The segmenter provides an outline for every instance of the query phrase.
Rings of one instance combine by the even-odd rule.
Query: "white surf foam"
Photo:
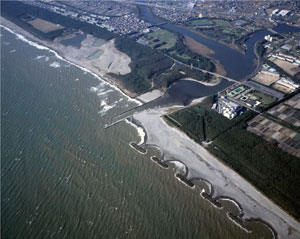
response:
[[[60,63],[58,62],[54,62],[52,63],[48,66],[55,68],[59,68],[60,67]]]
[[[140,145],[145,143],[145,141],[146,134],[143,128],[138,126],[130,121],[126,119],[125,122],[133,127],[137,130],[138,135],[140,138],[140,142],[137,144]]]
[[[96,87],[91,87],[90,90],[92,92],[97,92],[98,88]]]
[[[9,52],[12,53],[16,52],[16,50],[14,49]]]
[[[45,57],[44,55],[40,55],[36,57],[35,60],[38,60]]]
[[[1,27],[13,34],[17,36],[17,39],[21,40],[38,49],[42,50],[46,50],[49,52],[53,53],[58,59],[66,62],[79,68],[84,71],[84,74],[89,73],[96,77],[99,80],[107,84],[115,90],[116,90],[128,99],[129,101],[134,102],[139,105],[142,105],[142,102],[138,101],[140,100],[133,99],[121,91],[118,87],[113,84],[109,83],[109,79],[108,79],[103,76],[99,76],[90,70],[86,68],[76,64],[62,57],[55,51],[45,46],[41,45],[38,43],[27,39],[27,38],[20,34],[7,27],[0,24],[0,28]]]
[[[233,203],[238,209],[240,214],[244,213],[243,212],[243,211],[239,204],[234,200],[229,198],[224,198],[226,197],[222,198],[222,196],[219,200],[225,201],[229,201]]]
[[[99,112],[99,113],[101,116],[105,115],[108,111],[115,107],[117,105],[107,105],[103,106],[103,107]]]
[[[186,166],[182,163],[178,161],[168,161],[171,163],[175,165],[176,169],[184,173],[185,175],[186,171]]]
[[[114,103],[110,105],[108,104],[107,103],[105,100],[102,100],[100,104],[100,105],[102,108],[98,113],[102,116],[104,115],[110,110],[116,106],[116,104]]]

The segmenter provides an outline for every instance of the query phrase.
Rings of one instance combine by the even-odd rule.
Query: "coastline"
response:
[[[164,109],[155,109],[147,112],[142,112],[134,116],[134,120],[136,116],[138,118],[136,119],[141,119],[143,120],[138,120],[142,126],[142,127],[146,133],[143,137],[142,144],[146,144],[146,142],[148,146],[152,145],[147,143],[151,143],[154,145],[159,145],[162,147],[158,147],[162,150],[163,154],[167,149],[166,157],[164,158],[168,159],[171,155],[174,155],[174,151],[172,154],[168,151],[168,147],[165,145],[162,146],[159,144],[154,140],[153,139],[153,135],[161,133],[162,134],[164,133],[164,129],[167,129],[168,132],[172,132],[172,131],[171,127],[165,124],[163,128],[158,132],[153,132],[157,130],[151,128],[151,131],[149,131],[149,127],[147,119],[141,118],[140,118],[142,114],[146,114],[146,116],[150,118],[154,115],[156,120],[160,121],[163,120],[159,117],[164,113],[164,111],[159,111]],[[124,95],[130,100],[135,102],[141,106],[142,102],[136,99],[134,99],[127,95],[123,90],[119,88],[119,85],[112,81],[111,81],[103,75],[97,75],[100,73],[96,73],[92,70],[84,66],[79,65],[64,58],[60,55],[54,50],[47,46],[48,47],[41,46],[34,42],[30,42],[36,44],[35,47],[40,47],[39,49],[47,50],[50,51],[55,54],[55,56],[59,59],[67,62],[78,67],[84,71],[88,72],[92,74],[100,80],[110,85],[115,89],[122,93]],[[211,159],[216,160],[217,160],[204,149],[199,145],[197,146],[193,145],[192,147],[196,147],[196,148],[200,147],[201,151],[196,153],[201,157],[199,158],[204,158],[203,160],[208,162],[209,164]],[[188,176],[192,177],[194,173],[196,176],[199,170],[199,165],[193,165],[196,167],[192,168],[189,164],[182,162],[182,164],[186,165],[187,169],[191,169],[186,171]],[[175,140],[178,137],[182,138],[186,138],[186,136],[181,134],[183,133],[181,132],[176,132],[175,136]],[[218,189],[216,193],[215,191],[212,196],[221,195],[219,194],[225,193],[226,196],[226,190],[224,191]],[[257,214],[251,214],[251,209],[250,211],[250,215],[248,211],[245,219],[249,218],[250,219],[256,216],[257,216]],[[288,237],[289,238],[297,238],[298,235],[300,235],[299,228],[297,228],[297,232],[298,234],[293,237],[293,235]],[[285,234],[286,230],[285,230],[280,233],[277,233],[281,236],[287,236],[287,234]],[[262,212],[258,213],[259,217],[263,218],[264,213],[262,209]],[[188,139],[187,142],[182,145],[186,146],[191,143]],[[43,41],[34,39],[33,40],[43,44]],[[286,221],[279,223],[279,225],[286,224]],[[151,135],[150,139],[148,141],[147,136],[147,135]],[[1,23],[3,26],[3,19],[1,16]],[[247,206],[243,205],[242,204],[242,208],[247,208]],[[156,110],[158,110],[160,114],[156,114]],[[135,125],[138,127],[140,127],[133,122],[131,123]],[[235,173],[235,172],[231,170],[232,171],[229,170],[230,173]],[[21,38],[16,34],[20,34],[14,32],[17,36],[17,37]],[[32,38],[31,37],[25,34],[28,38]],[[239,183],[237,180],[236,184],[239,185]],[[165,140],[164,136],[161,140]],[[166,160],[169,161],[174,161],[174,159],[172,160]],[[200,84],[202,82],[196,81]],[[180,150],[183,148],[180,148],[176,150]],[[179,156],[176,153],[175,154],[175,156]],[[273,227],[275,228],[278,230],[278,227]],[[167,142],[163,142],[167,144],[169,143]],[[241,190],[244,187],[240,187]],[[25,38],[28,42],[30,41]],[[214,184],[212,185],[218,185],[216,184],[212,183]],[[159,140],[158,140],[159,143],[161,141]],[[218,164],[216,168],[218,168]],[[273,206],[271,202],[270,204]],[[283,237],[281,238],[285,238],[287,237]],[[272,223],[270,224],[273,226]],[[219,184],[218,187],[220,187]],[[212,181],[207,181],[210,182]],[[245,195],[248,196],[250,195]],[[284,216],[286,219],[285,215]],[[293,224],[295,223],[290,223]]]
[[[76,61],[76,62],[70,60],[65,57],[59,52],[51,47],[51,43],[40,39],[8,20],[1,16],[0,19],[1,24],[0,27],[2,27],[13,34],[14,34],[20,39],[37,48],[42,50],[46,50],[53,53],[57,58],[66,62],[70,64],[78,67],[82,70],[90,73],[98,79],[109,85],[131,101],[141,106],[143,103],[141,100],[137,99],[136,95],[134,95],[130,92],[125,89],[121,86],[120,82],[112,77],[109,77],[99,71],[97,71],[86,65],[81,62]]]
[[[163,152],[163,162],[174,161],[178,161],[186,166],[186,178],[191,181],[200,179],[210,185],[211,191],[209,195],[213,200],[224,199],[228,201],[232,201],[233,205],[238,205],[241,210],[239,217],[243,222],[260,221],[269,229],[275,238],[299,238],[300,234],[300,226],[299,222],[289,215],[238,174],[212,155],[203,147],[195,142],[178,129],[170,126],[160,117],[168,111],[168,108],[157,108],[144,112],[140,112],[132,116],[142,124],[147,136],[146,146],[154,145],[158,145]],[[289,235],[289,230],[293,228],[293,234]]]

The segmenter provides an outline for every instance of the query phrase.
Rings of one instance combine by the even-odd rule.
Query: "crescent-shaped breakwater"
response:
[[[213,198],[207,193],[206,194],[205,190],[202,190],[200,194],[202,198],[208,201],[215,207],[219,209],[222,209],[223,207],[223,205]]]
[[[234,223],[238,226],[243,230],[247,232],[247,233],[251,233],[252,231],[245,223],[241,218],[234,216],[231,212],[227,212],[229,213],[226,213],[228,218]]]
[[[195,184],[190,180],[185,177],[185,176],[179,173],[176,173],[175,177],[179,179],[180,181],[186,185],[191,188],[195,188]]]
[[[257,221],[265,225],[272,235],[272,238],[275,239],[277,238],[277,233],[269,224],[264,221],[260,219],[243,219],[244,213],[242,208],[240,204],[233,199],[228,197],[218,196],[220,197],[213,198],[214,190],[212,184],[208,181],[202,178],[197,178],[199,177],[188,179],[187,177],[189,173],[189,169],[185,164],[178,160],[169,160],[163,161],[164,153],[159,146],[152,144],[147,144],[146,140],[142,143],[146,147],[154,147],[158,149],[161,153],[161,157],[153,156],[149,158],[161,167],[167,169],[168,164],[166,163],[169,162],[174,164],[178,166],[176,167],[184,166],[184,173],[177,173],[173,176],[186,186],[190,188],[195,189],[196,185],[193,181],[197,180],[205,183],[209,190],[208,194],[203,188],[200,194],[202,198],[210,203],[214,207],[218,209],[224,209],[222,203],[218,200],[226,200],[232,202],[239,210],[239,215],[235,216],[232,212],[227,212],[226,214],[230,221],[231,221],[243,230],[248,233],[252,232],[251,226],[246,225],[246,222],[250,222]],[[142,128],[145,134],[145,138],[147,139],[147,135],[146,131],[140,122],[137,122],[137,120],[132,120],[133,116],[130,121],[131,124],[135,125],[135,128]]]
[[[151,156],[150,159],[154,162],[156,163],[161,167],[165,169],[169,168],[169,165],[165,162],[161,160],[157,157],[155,156]]]
[[[131,142],[129,143],[130,147],[131,147],[137,151],[142,154],[146,154],[147,152],[147,150],[140,146],[136,143],[135,142]]]

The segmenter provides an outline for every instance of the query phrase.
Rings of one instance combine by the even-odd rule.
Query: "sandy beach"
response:
[[[198,178],[202,178],[208,181],[213,186],[213,192],[212,197],[217,198],[221,197],[235,200],[241,207],[243,211],[243,220],[259,219],[265,222],[273,228],[280,239],[289,238],[293,239],[300,238],[300,224],[265,196],[238,174],[225,165],[213,156],[204,148],[189,138],[182,132],[175,128],[168,126],[161,117],[169,108],[157,108],[135,114],[134,118],[142,124],[147,134],[147,139],[146,144],[153,145],[158,145],[164,154],[164,161],[177,160],[185,164],[188,170],[188,179]]]
[[[156,89],[154,90],[153,90],[147,93],[141,95],[136,98],[140,100],[143,101],[141,102],[147,103],[162,96],[165,93],[157,89]]]
[[[212,197],[223,197],[234,198],[242,207],[244,214],[243,219],[249,219],[258,218],[266,222],[272,226],[278,234],[278,238],[289,238],[293,239],[300,238],[300,224],[267,198],[244,179],[210,154],[201,146],[193,141],[180,131],[167,125],[161,117],[169,108],[157,108],[138,113],[134,115],[134,119],[140,122],[147,134],[146,144],[156,145],[161,149],[164,154],[164,160],[171,161],[177,160],[185,164],[188,169],[188,178],[203,178],[211,183],[214,189]],[[113,45],[113,40],[95,49],[91,49],[87,47],[88,41],[92,41],[92,36],[88,36],[86,40],[83,44],[82,54],[88,56],[101,48],[104,52],[100,57],[104,56],[104,62],[102,66],[92,61],[86,61],[78,58],[78,53],[69,54],[70,49],[64,49],[58,44],[40,40],[17,26],[1,17],[1,24],[13,29],[19,33],[56,51],[69,61],[89,70],[102,78],[106,72],[116,72],[123,74],[131,70],[129,69],[130,58],[124,54],[116,50]],[[160,92],[155,91],[139,98],[145,102],[160,96]],[[121,86],[115,82],[109,82],[121,88]]]
[[[202,84],[206,86],[214,86],[218,85],[221,81],[221,79],[219,78],[215,79],[210,82],[199,81],[192,78],[183,78],[182,80],[192,81]]]
[[[51,41],[42,40],[36,37],[30,33],[21,28],[15,24],[2,17],[1,18],[1,24],[4,26],[14,30],[15,32],[24,36],[33,41],[49,48],[57,53],[61,57],[65,60],[88,70],[115,87],[124,93],[131,98],[136,97],[136,94],[125,90],[120,81],[111,77],[107,78],[106,73],[126,74],[131,71],[129,64],[131,63],[131,59],[125,54],[117,50],[114,46],[114,40],[109,41],[100,46],[94,45],[93,44],[97,39],[91,35],[87,35],[86,39],[81,42],[81,46],[79,49],[75,47],[71,46],[66,46],[60,43],[61,38]],[[93,55],[100,50],[104,52],[101,55],[95,59],[89,59],[89,56]]]

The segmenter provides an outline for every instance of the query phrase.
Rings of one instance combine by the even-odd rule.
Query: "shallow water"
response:
[[[61,41],[62,44],[66,46],[72,46],[78,48],[82,47],[81,46],[81,42],[86,38],[86,34],[76,34],[74,37],[67,39]]]

